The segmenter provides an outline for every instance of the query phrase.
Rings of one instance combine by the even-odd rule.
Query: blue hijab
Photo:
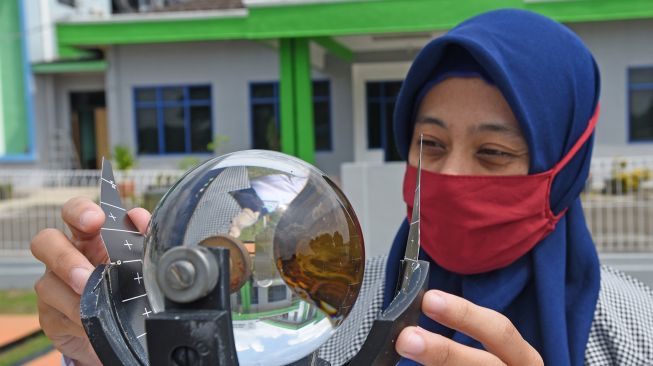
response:
[[[541,15],[521,10],[499,10],[482,14],[465,21],[444,35],[428,43],[414,61],[401,88],[395,110],[394,125],[397,146],[403,157],[407,157],[413,130],[415,101],[427,83],[432,82],[452,61],[470,59],[481,68],[481,75],[499,88],[519,122],[529,148],[531,174],[547,171],[563,158],[584,131],[598,103],[600,85],[598,68],[591,54],[578,37],[565,27]],[[592,137],[557,176],[552,187],[551,208],[557,213],[569,208],[553,232],[540,242],[528,253],[506,268],[475,275],[461,275],[442,269],[422,251],[422,258],[431,262],[430,287],[461,296],[479,305],[499,311],[508,317],[527,341],[539,351],[547,365],[582,365],[600,286],[600,269],[597,254],[585,221],[579,197],[588,176],[593,142]],[[397,234],[388,259],[384,308],[391,300],[398,273],[398,263],[403,258],[409,225],[404,221]],[[465,345],[482,348],[480,343],[461,333],[455,332],[423,316],[419,319],[421,327],[439,333]],[[401,365],[413,363],[404,359]]]

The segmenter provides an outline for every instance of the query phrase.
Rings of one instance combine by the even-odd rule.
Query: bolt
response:
[[[165,278],[170,287],[176,290],[184,290],[189,288],[193,285],[195,281],[196,271],[194,265],[190,261],[184,260],[177,260],[170,264],[167,269]]]

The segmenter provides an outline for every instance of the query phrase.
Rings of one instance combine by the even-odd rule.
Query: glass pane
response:
[[[138,108],[136,112],[136,123],[138,134],[138,154],[158,154],[159,152],[157,117],[156,109],[152,108]]]
[[[208,146],[213,137],[212,131],[211,110],[210,106],[196,106],[190,108],[191,143],[191,152],[209,152]]]
[[[194,87],[190,87],[189,90],[189,95],[191,100],[210,100],[211,98],[211,90],[209,86],[196,86]]]
[[[367,106],[367,130],[368,148],[378,148],[382,147],[381,140],[381,107],[380,103],[368,101]]]
[[[254,149],[266,149],[280,151],[280,137],[275,110],[274,104],[259,104],[252,107],[252,135],[253,139],[252,144]]]
[[[402,83],[401,81],[393,81],[389,82],[385,82],[384,88],[385,86],[384,95],[385,93],[384,97],[395,98],[398,96]]]
[[[152,102],[156,101],[156,89],[154,88],[140,88],[135,90],[136,96],[136,101],[139,102]]]
[[[184,98],[183,89],[182,87],[175,87],[173,88],[164,88],[163,91],[163,100],[166,101],[183,101]]]
[[[316,150],[331,150],[330,113],[329,102],[316,102],[314,105],[314,117],[315,139],[315,146]]]
[[[393,126],[393,115],[395,104],[394,102],[388,102],[384,104],[385,112],[385,140],[385,161],[398,161],[402,160],[397,150],[395,142]]]
[[[631,84],[636,83],[653,83],[653,67],[648,68],[637,68],[629,69],[629,81]]]
[[[269,287],[268,296],[268,302],[275,302],[283,300],[285,300],[287,296],[286,286],[282,285],[277,285],[275,286],[271,286]]]
[[[653,90],[646,90],[630,91],[630,106],[629,110],[630,116],[630,139],[633,141],[648,141],[653,140]]]
[[[330,85],[329,81],[317,81],[313,82],[313,95],[317,97],[329,97],[330,93]]]
[[[165,140],[165,152],[170,153],[174,153],[185,152],[185,140],[184,117],[184,109],[180,107],[170,107],[168,108],[164,108],[163,112],[164,116]]]
[[[259,83],[251,85],[251,98],[272,98],[276,97],[276,83]]]
[[[250,286],[251,290],[251,297],[250,301],[252,305],[257,305],[259,301],[258,298],[258,294],[259,288],[254,286]]]
[[[379,97],[380,95],[380,82],[367,82],[366,85],[366,98],[370,98]]]

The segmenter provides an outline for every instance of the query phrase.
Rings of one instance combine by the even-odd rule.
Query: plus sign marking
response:
[[[151,311],[149,311],[146,306],[145,308],[145,312],[141,315],[148,317],[149,319],[149,314],[153,312]]]
[[[131,248],[133,244],[128,242],[128,241],[126,238],[124,245],[127,246],[130,251],[133,249]]]
[[[114,223],[116,221],[116,217],[114,216],[112,212],[111,211],[109,217],[113,219]]]
[[[140,280],[144,278],[137,272],[137,276],[134,278],[133,279],[137,281],[140,286]]]

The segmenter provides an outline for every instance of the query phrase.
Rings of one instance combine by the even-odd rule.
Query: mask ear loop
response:
[[[562,170],[588,140],[595,129],[600,113],[600,105],[598,104],[592,116],[589,121],[586,129],[569,151],[562,160],[557,163],[551,170],[550,173],[546,199],[547,205],[547,210],[546,208],[547,215],[552,221],[552,226],[567,212],[568,208],[567,206],[557,214],[552,211],[550,204],[551,185],[553,184],[554,177]]]
[[[551,170],[554,176],[555,175],[560,172],[567,164],[576,154],[587,141],[590,137],[593,132],[598,121],[600,108],[598,103],[593,115],[589,121],[586,129],[569,151],[562,160],[557,163]]]

